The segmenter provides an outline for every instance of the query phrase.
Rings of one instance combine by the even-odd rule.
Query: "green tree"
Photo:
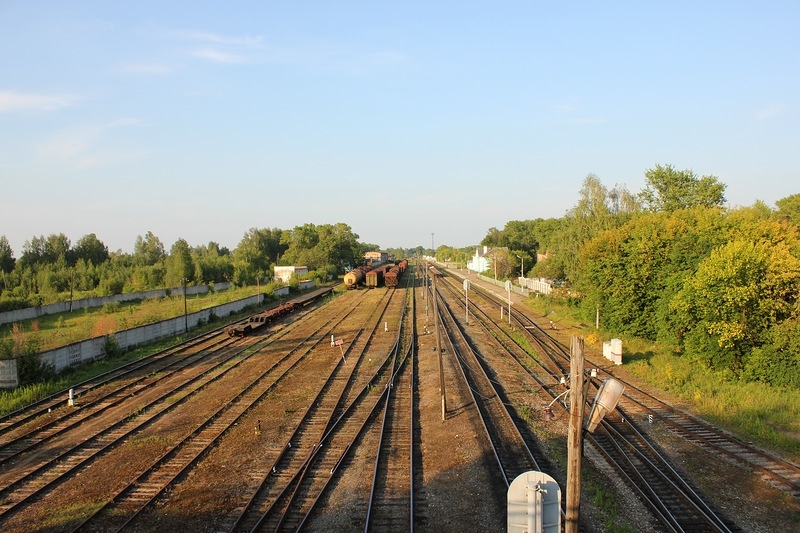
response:
[[[596,308],[600,309],[603,326],[611,330],[678,345],[680,341],[668,304],[676,293],[682,289],[685,278],[693,274],[700,262],[710,254],[711,250],[727,241],[729,233],[724,212],[718,209],[696,208],[672,213],[648,213],[635,217],[622,226],[605,231],[584,245],[579,261],[581,268],[576,288],[584,297],[582,302],[587,318],[593,318]]]
[[[234,272],[233,259],[229,251],[225,247],[220,247],[218,243],[212,241],[206,246],[197,246],[191,251],[195,266],[195,274],[194,278],[196,282],[206,284],[231,280]]]
[[[700,265],[695,274],[686,280],[684,288],[674,300],[673,308],[684,320],[686,353],[711,367],[740,373],[745,360],[752,350],[769,342],[769,331],[778,324],[788,319],[797,318],[797,303],[800,296],[800,260],[792,255],[787,244],[739,239],[715,249]]]
[[[137,266],[153,266],[163,262],[166,257],[165,247],[158,237],[154,235],[151,231],[148,231],[143,239],[142,235],[137,236],[134,246],[133,263]]]
[[[109,260],[109,254],[107,246],[100,241],[94,233],[90,233],[80,238],[76,243],[73,249],[73,254],[75,261],[82,259],[95,265],[99,265]]]
[[[5,235],[0,235],[0,272],[2,272],[3,281],[3,285],[2,289],[7,291],[9,288],[7,277],[14,269],[17,260],[14,257],[13,251]]]
[[[52,234],[45,238],[44,236],[34,237],[29,241],[24,242],[22,255],[19,261],[22,266],[31,266],[55,263],[62,256],[69,264],[71,260],[71,241],[62,233],[60,234]]]
[[[551,273],[558,273],[559,278],[566,279],[573,283],[578,282],[580,253],[584,245],[601,232],[612,228],[618,225],[618,221],[611,207],[608,190],[595,174],[589,174],[584,180],[579,195],[579,202],[565,216],[557,234],[552,237],[551,257],[548,261]]]
[[[194,278],[195,267],[188,242],[181,238],[172,245],[169,256],[166,262],[165,280],[168,286],[175,287],[192,282]]]
[[[800,193],[798,193],[781,199],[775,202],[778,209],[778,214],[790,220],[794,225],[800,225]]]
[[[678,171],[670,165],[656,165],[655,169],[649,169],[645,172],[646,186],[644,190],[640,192],[639,198],[646,209],[657,212],[664,211],[672,212],[681,209],[701,206],[708,207],[721,207],[725,202],[725,192],[726,186],[713,176],[705,176],[699,177],[691,170]]]
[[[5,274],[12,272],[16,263],[13,251],[5,235],[0,235],[0,269]]]

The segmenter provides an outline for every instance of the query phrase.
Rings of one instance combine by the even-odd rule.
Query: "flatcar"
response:
[[[230,337],[243,337],[271,322],[290,313],[301,305],[292,301],[251,316],[245,321],[237,323],[226,328],[225,331]]]

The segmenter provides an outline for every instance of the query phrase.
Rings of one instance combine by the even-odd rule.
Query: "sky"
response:
[[[723,183],[731,207],[774,202],[800,191],[800,1],[551,2],[537,1],[272,2],[0,0],[0,235],[5,235],[18,259],[31,238],[63,233],[74,243],[92,232],[112,251],[132,252],[137,236],[152,232],[168,249],[181,237],[194,247],[213,241],[233,250],[250,228],[290,229],[305,224],[348,224],[361,241],[385,248],[442,245],[464,247],[478,244],[492,227],[502,229],[508,221],[561,217],[576,204],[583,179],[594,173],[607,188],[622,184],[635,194],[645,186],[644,173],[659,164],[715,176]]]

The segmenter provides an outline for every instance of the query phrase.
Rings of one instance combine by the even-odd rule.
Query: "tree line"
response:
[[[310,279],[325,280],[361,263],[364,252],[379,249],[376,245],[358,242],[359,237],[346,223],[317,225],[307,224],[288,230],[276,228],[252,228],[246,232],[236,248],[232,251],[215,242],[193,247],[180,237],[167,251],[162,241],[150,231],[136,238],[133,253],[113,252],[93,233],[82,237],[73,245],[64,233],[35,237],[25,242],[20,257],[16,259],[5,235],[0,235],[0,268],[3,278],[0,284],[0,311],[35,306],[77,297],[100,296],[184,285],[209,284],[227,281],[239,286],[255,284],[257,279],[269,278],[274,265],[308,266]]]
[[[498,274],[510,278],[519,274],[523,256],[527,276],[544,277],[562,281],[558,294],[580,310],[585,319],[592,324],[599,310],[603,329],[614,334],[625,334],[653,341],[681,355],[731,378],[765,382],[783,386],[800,387],[800,193],[778,200],[775,210],[760,201],[749,207],[725,208],[725,186],[715,176],[698,176],[692,171],[659,165],[645,172],[646,187],[636,195],[620,185],[609,189],[590,173],[583,182],[578,203],[561,218],[509,221],[503,229],[490,228],[481,245],[506,248],[498,253]]]

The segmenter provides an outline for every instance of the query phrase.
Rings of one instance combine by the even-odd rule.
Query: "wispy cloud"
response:
[[[265,36],[234,36],[198,30],[176,30],[169,33],[173,36],[193,44],[186,52],[191,56],[216,63],[235,64],[274,64],[303,65],[319,69],[348,72],[357,74],[390,68],[409,63],[409,56],[393,50],[376,50],[364,49],[328,42],[309,42],[292,46],[284,46],[266,42]]]
[[[191,52],[191,55],[214,62],[221,63],[235,64],[240,63],[245,63],[249,61],[248,58],[242,55],[228,52],[225,52],[211,48],[203,48]]]
[[[783,103],[777,103],[772,105],[765,108],[761,109],[756,112],[756,119],[760,121],[767,120],[783,114],[787,111],[787,106]]]
[[[48,95],[28,93],[20,93],[12,91],[0,91],[0,112],[22,111],[29,110],[38,110],[51,111],[74,105],[77,101],[77,98],[67,95]]]
[[[63,131],[39,146],[36,151],[44,159],[56,161],[60,164],[66,164],[80,170],[99,166],[118,161],[131,159],[135,155],[129,150],[110,150],[102,146],[108,140],[109,132],[116,129],[138,125],[140,121],[134,118],[122,118],[106,123],[80,126]]]
[[[223,35],[221,34],[196,30],[179,30],[172,33],[181,38],[193,40],[221,44],[254,47],[259,45],[264,40],[262,36],[253,37],[249,36],[240,37]]]
[[[175,69],[167,65],[158,63],[141,63],[139,64],[132,64],[124,65],[121,69],[122,73],[133,75],[167,75]]]
[[[263,36],[233,36],[198,30],[176,30],[169,33],[182,40],[194,43],[193,47],[188,52],[191,56],[216,63],[235,64],[247,63],[253,61],[255,52],[262,49]]]

